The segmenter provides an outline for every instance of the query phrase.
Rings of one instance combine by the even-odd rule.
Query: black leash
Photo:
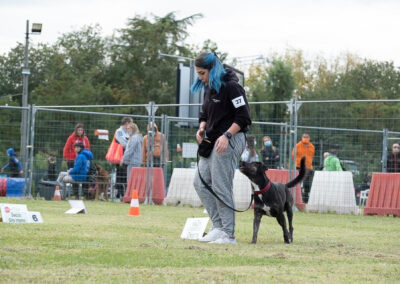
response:
[[[251,197],[251,200],[249,205],[247,209],[243,210],[238,210],[225,203],[213,190],[203,179],[200,173],[199,168],[199,156],[197,153],[197,166],[198,172],[200,179],[209,192],[215,196],[218,200],[233,211],[241,213],[246,211],[249,210],[252,204],[254,196],[252,193]]]

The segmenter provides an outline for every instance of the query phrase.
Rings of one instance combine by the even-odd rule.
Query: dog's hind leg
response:
[[[259,213],[257,209],[254,209],[254,213],[253,228],[253,233],[252,244],[256,244],[257,240],[258,232],[262,216],[262,214],[260,211]]]
[[[276,218],[278,222],[281,226],[283,231],[283,235],[285,243],[289,244],[291,241],[290,235],[287,229],[286,224],[286,220],[284,215],[283,212],[276,216]]]
[[[292,242],[293,242],[293,227],[292,222],[293,218],[293,214],[292,205],[291,207],[290,203],[286,203],[285,206],[285,208],[287,215],[289,226],[289,234],[290,232],[289,241]]]
[[[103,190],[106,201],[110,200],[109,199],[108,194],[108,188],[106,184],[104,187],[104,190]]]

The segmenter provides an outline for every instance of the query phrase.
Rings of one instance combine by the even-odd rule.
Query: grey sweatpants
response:
[[[224,153],[217,154],[215,145],[211,155],[207,158],[200,157],[198,168],[203,179],[225,203],[234,208],[233,191],[233,180],[236,166],[245,147],[245,137],[244,133],[240,132],[233,136],[227,149]],[[229,236],[234,237],[235,224],[235,212],[216,199],[216,197],[209,192],[202,182],[199,177],[198,171],[196,171],[194,182],[194,186],[199,197],[202,203],[206,209],[212,221],[213,228],[220,228],[228,234]]]

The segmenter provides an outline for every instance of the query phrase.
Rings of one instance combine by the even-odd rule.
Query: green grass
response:
[[[203,208],[152,206],[140,205],[141,215],[137,217],[128,216],[129,204],[85,201],[89,215],[68,215],[63,213],[70,208],[68,202],[0,198],[0,203],[25,203],[30,211],[40,211],[44,220],[44,224],[12,224],[0,223],[0,283],[189,283],[378,283],[400,283],[400,218],[387,217],[294,213],[294,244],[284,245],[281,229],[274,218],[264,217],[262,221],[257,244],[251,245],[253,211],[237,214],[236,227],[237,245],[221,245],[205,244],[189,240],[181,240],[180,235],[187,217],[204,217]]]

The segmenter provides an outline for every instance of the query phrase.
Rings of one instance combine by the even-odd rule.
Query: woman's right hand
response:
[[[205,129],[203,128],[199,128],[196,134],[196,139],[199,144],[202,142],[205,131]]]

